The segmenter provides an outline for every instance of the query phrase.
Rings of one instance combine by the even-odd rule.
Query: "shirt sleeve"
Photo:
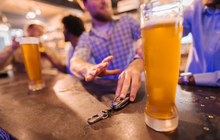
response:
[[[139,21],[134,18],[131,14],[128,14],[127,17],[128,18],[132,33],[133,38],[137,41],[141,36],[141,32],[140,25]]]
[[[207,86],[215,86],[220,87],[220,71],[216,71],[212,73],[206,73],[196,74],[192,75],[194,76],[196,85]]]
[[[191,5],[184,10],[183,19],[183,37],[188,35],[191,31],[191,22],[193,15],[194,11],[193,13],[194,9],[194,3],[191,4]]]
[[[87,34],[85,33],[82,34],[80,38],[75,49],[75,51],[73,55],[73,57],[77,57],[80,58],[86,62],[91,63],[92,56],[91,58],[92,47],[89,41],[89,38]]]

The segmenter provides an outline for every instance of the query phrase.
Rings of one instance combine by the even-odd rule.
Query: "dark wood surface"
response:
[[[188,86],[177,86],[176,103],[179,113],[179,126],[175,131],[168,133],[162,133],[154,131],[145,125],[144,118],[144,109],[146,102],[146,96],[144,82],[139,90],[135,101],[119,111],[112,113],[111,117],[89,126],[86,120],[93,115],[100,112],[109,106],[114,97],[114,92],[117,84],[117,80],[97,80],[87,83],[79,80],[69,75],[59,74],[55,76],[51,75],[43,75],[46,83],[46,87],[44,90],[36,92],[32,92],[28,90],[28,76],[24,73],[13,73],[15,74],[4,78],[0,78],[0,127],[11,134],[15,137],[22,140],[97,140],[216,140],[220,139],[220,88]]]

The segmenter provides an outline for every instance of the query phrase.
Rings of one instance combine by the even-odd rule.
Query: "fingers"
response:
[[[131,101],[133,102],[135,100],[137,92],[141,85],[141,74],[136,72],[130,73],[132,72],[126,71],[122,73],[119,77],[116,91],[115,96],[115,97],[120,96],[121,98],[125,98],[126,95],[129,89],[130,85],[131,82],[130,102]]]
[[[136,97],[137,92],[141,85],[141,77],[136,73],[135,72],[132,76],[131,90],[130,95],[130,101],[134,101]]]
[[[109,56],[105,58],[102,62],[102,63],[107,62],[109,62],[113,60],[113,56]]]
[[[113,60],[113,56],[109,56],[107,57],[99,64],[91,68],[88,72],[87,76],[85,78],[86,81],[90,81],[94,79],[95,77],[99,75],[100,76],[115,75],[116,75],[121,72],[119,71],[121,70],[116,70],[106,71],[106,69],[109,65],[109,62]],[[101,72],[101,75],[100,74]]]
[[[121,91],[123,85],[125,72],[122,72],[119,77],[118,79],[117,90],[116,88],[115,98],[120,95]]]
[[[108,67],[109,64],[107,63],[101,63],[91,68],[88,73],[86,77],[85,76],[85,80],[88,81],[86,82],[91,81],[104,70]]]
[[[113,70],[107,70],[100,74],[99,76],[104,77],[105,76],[112,75],[116,75],[120,73],[120,69],[117,69]]]
[[[85,80],[88,82],[93,80],[98,74],[100,71],[100,69],[95,69],[91,71],[90,72],[86,77]]]
[[[123,100],[127,94],[127,92],[130,86],[131,78],[131,73],[128,71],[125,72],[125,73],[123,85],[121,91],[121,92],[120,96]]]

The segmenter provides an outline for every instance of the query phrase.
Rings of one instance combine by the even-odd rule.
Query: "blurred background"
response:
[[[45,23],[46,30],[44,36],[43,35],[44,42],[47,46],[53,48],[57,50],[62,54],[64,59],[69,46],[70,47],[70,43],[64,43],[63,28],[61,21],[64,16],[71,14],[77,16],[83,20],[87,32],[91,26],[91,18],[89,14],[84,9],[83,5],[82,0],[0,0],[0,51],[6,46],[10,45],[13,42],[11,41],[13,36],[17,36],[18,37],[23,36],[23,29],[25,25],[29,22],[34,20],[36,22],[41,22]],[[115,18],[120,17],[121,14],[126,13],[131,13],[139,21],[139,9],[140,5],[146,0],[112,0],[112,5]],[[182,55],[180,71],[184,70],[188,54],[188,46],[190,46],[192,42],[192,37],[190,35],[182,39]],[[191,4],[194,0],[183,0],[184,8]]]

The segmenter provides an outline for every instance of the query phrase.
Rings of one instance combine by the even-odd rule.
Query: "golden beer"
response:
[[[39,47],[39,41],[37,38],[31,37],[27,37],[25,38],[21,38],[20,44],[22,49],[25,66],[30,80],[29,83],[29,89],[34,91],[37,90],[43,89],[45,86],[44,80],[42,79],[41,68],[40,58]]]
[[[175,1],[166,4],[162,3],[160,8],[157,4],[155,7],[147,8],[144,4],[141,11],[148,11],[143,13],[142,18],[141,28],[143,45],[144,68],[146,89],[147,95],[147,102],[145,108],[145,121],[148,126],[157,131],[171,131],[175,129],[178,125],[178,113],[177,109],[175,105],[175,100],[176,88],[178,81],[179,70],[180,56],[181,43],[182,33],[182,20],[181,16],[173,17],[174,13],[169,14],[169,12],[178,11],[177,9],[172,10],[168,7],[178,7],[179,3]]]

